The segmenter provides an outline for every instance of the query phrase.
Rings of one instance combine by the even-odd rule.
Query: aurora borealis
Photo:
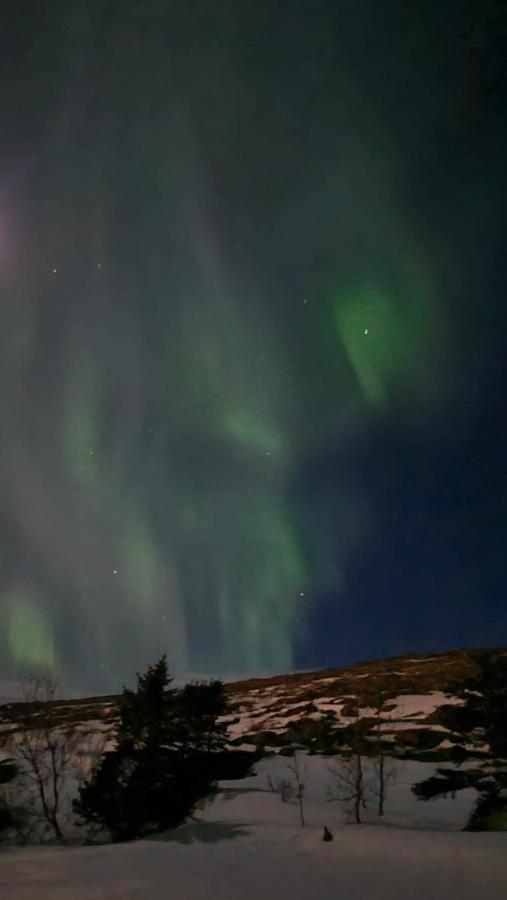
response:
[[[505,20],[496,3],[370,2],[248,2],[55,0],[51,3],[6,4],[1,14],[0,279],[1,294],[0,677],[10,678],[47,664],[72,688],[114,688],[166,650],[175,674],[269,673],[404,651],[506,641],[507,625],[503,586],[505,529],[505,261],[503,219],[506,185]]]

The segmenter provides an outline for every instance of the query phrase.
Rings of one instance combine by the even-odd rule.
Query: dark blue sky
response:
[[[298,651],[299,658],[309,666],[334,665],[338,657],[351,661],[380,655],[394,655],[413,649],[428,651],[470,645],[500,645],[506,640],[507,616],[504,599],[505,573],[502,561],[505,532],[505,487],[504,466],[506,440],[504,407],[501,401],[484,404],[484,412],[457,435],[447,438],[415,440],[394,425],[380,428],[374,437],[375,455],[368,448],[356,462],[358,477],[366,487],[376,532],[349,557],[342,593],[354,600],[353,616],[346,616],[336,594],[323,592],[315,606],[308,633]],[[328,491],[338,459],[333,457],[313,466],[307,480],[316,492]]]

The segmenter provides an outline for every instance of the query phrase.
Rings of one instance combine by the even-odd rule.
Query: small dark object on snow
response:
[[[333,840],[333,836],[329,829],[325,826],[324,827],[324,831],[322,839],[323,841],[328,842]]]

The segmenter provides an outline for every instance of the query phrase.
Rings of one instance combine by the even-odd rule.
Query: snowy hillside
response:
[[[396,760],[397,771],[407,773],[409,761],[429,765],[429,772],[405,777],[405,789],[418,809],[415,817],[422,815],[422,810],[409,791],[413,784],[434,772],[435,766],[444,761],[463,764],[472,763],[487,747],[468,745],[450,730],[445,711],[463,702],[454,695],[474,669],[474,651],[454,651],[431,656],[411,656],[359,664],[343,669],[272,677],[228,684],[226,690],[228,713],[221,719],[227,728],[230,748],[251,755],[251,760],[289,754],[304,748],[312,754],[321,754],[346,748],[348,728],[359,722],[366,739],[374,742],[372,749]],[[0,708],[0,760],[11,760],[21,772],[24,736],[28,734],[32,743],[44,739],[44,729],[68,745],[68,763],[65,767],[65,788],[60,805],[67,835],[76,835],[71,801],[77,796],[78,784],[87,779],[104,752],[114,748],[118,710],[118,696],[112,696],[33,703],[8,704]],[[15,780],[6,790],[10,805],[19,802]],[[237,777],[237,768],[228,769],[229,777]],[[398,778],[392,789],[399,792],[401,786]],[[458,809],[455,803],[451,815]],[[248,758],[241,765],[248,766]]]
[[[376,728],[376,735],[391,745],[393,753],[421,758],[447,758],[456,739],[440,720],[440,709],[458,702],[453,695],[475,671],[474,650],[463,650],[430,655],[415,655],[358,664],[340,669],[248,680],[225,685],[229,711],[225,718],[231,745],[260,750],[281,749],[288,745],[301,743],[318,748],[318,727],[324,723],[332,729],[345,728],[358,718]],[[59,701],[50,704],[52,722],[56,728],[78,728],[85,734],[113,738],[118,712],[118,696],[110,696]],[[6,738],[23,728],[36,728],[41,715],[46,717],[47,711],[36,704],[13,703],[0,707],[0,729]],[[384,694],[383,710],[375,709],[379,691]],[[378,717],[384,721],[378,729]]]

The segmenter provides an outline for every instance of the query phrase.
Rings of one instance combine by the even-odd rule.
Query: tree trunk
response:
[[[384,815],[385,784],[385,759],[383,753],[379,756],[379,792],[378,813],[379,817]]]
[[[303,803],[303,790],[301,785],[299,788],[298,795],[299,809],[301,825],[303,827],[305,827],[305,823]]]
[[[359,752],[356,755],[355,766],[356,764],[356,775],[354,811],[356,823],[361,824],[361,809],[364,793],[363,775],[362,758]]]

